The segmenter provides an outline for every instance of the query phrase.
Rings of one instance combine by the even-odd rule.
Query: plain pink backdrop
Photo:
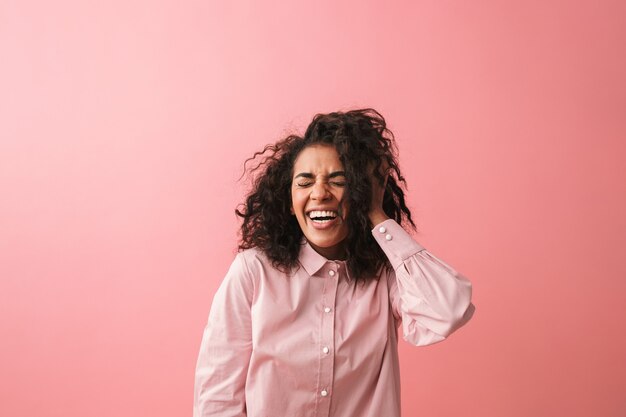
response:
[[[622,1],[330,1],[306,2],[244,1],[118,1],[108,2],[8,0],[0,5],[0,341],[0,416],[119,417],[191,416],[193,376],[200,339],[212,297],[235,253],[237,222],[233,212],[246,187],[237,181],[244,159],[265,144],[304,127],[315,113],[369,106],[382,111],[396,135],[409,187],[409,202],[419,225],[418,241],[472,280],[477,311],[472,321],[443,343],[423,348],[401,345],[404,415],[437,417],[626,416],[626,302],[626,87],[626,3]]]

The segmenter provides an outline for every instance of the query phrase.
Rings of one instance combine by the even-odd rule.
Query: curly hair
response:
[[[391,268],[389,261],[371,234],[372,226],[368,214],[372,198],[372,186],[369,173],[373,165],[375,178],[381,185],[385,182],[381,167],[388,168],[388,176],[383,199],[383,209],[387,216],[404,226],[408,223],[415,229],[410,210],[406,204],[403,189],[407,187],[397,160],[397,149],[393,134],[387,127],[384,117],[374,109],[368,108],[325,114],[317,114],[307,128],[304,136],[290,135],[256,153],[244,162],[244,171],[252,178],[252,188],[245,200],[234,212],[243,219],[240,231],[239,251],[255,247],[261,250],[276,267],[286,272],[297,266],[303,233],[295,217],[291,213],[291,189],[294,163],[300,152],[308,146],[315,144],[325,144],[334,146],[344,167],[346,188],[343,198],[351,209],[347,220],[348,228],[345,244],[347,268],[357,282],[366,282],[373,279],[377,279],[381,268]],[[254,166],[246,171],[247,163],[258,161]]]

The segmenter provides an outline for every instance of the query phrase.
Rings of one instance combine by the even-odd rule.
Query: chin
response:
[[[343,245],[345,240],[345,236],[341,237],[325,238],[321,238],[314,236],[308,235],[310,236],[306,236],[307,240],[313,245],[321,249],[333,249]]]

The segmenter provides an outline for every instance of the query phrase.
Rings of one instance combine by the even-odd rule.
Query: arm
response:
[[[472,286],[469,280],[458,273],[450,266],[427,251],[418,243],[394,220],[388,219],[377,225],[372,231],[375,238],[392,264],[395,273],[389,277],[389,294],[395,317],[402,321],[404,339],[413,345],[420,346],[436,343],[443,340],[470,320],[475,310],[474,306],[471,302]]]
[[[193,416],[198,417],[218,416],[223,417],[246,417],[245,386],[247,373],[252,346],[251,337],[251,317],[250,312],[254,288],[252,279],[246,267],[242,254],[238,254],[214,297],[207,324],[204,331],[196,367]]]
[[[470,281],[444,262],[428,252],[418,243],[396,222],[387,216],[383,208],[383,201],[389,173],[387,163],[381,168],[384,173],[380,182],[370,173],[372,184],[372,203],[368,214],[371,224],[375,226],[372,231],[374,237],[388,258],[395,272],[388,277],[389,296],[395,318],[401,320],[403,327],[403,336],[406,341],[417,346],[421,346],[440,342],[471,319],[476,307],[471,303],[472,287]]]

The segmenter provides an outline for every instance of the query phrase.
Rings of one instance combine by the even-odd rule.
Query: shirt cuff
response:
[[[412,256],[425,249],[425,248],[413,239],[410,234],[403,229],[394,219],[388,219],[378,224],[372,229],[372,233],[375,239],[390,261],[395,271],[405,260]]]

